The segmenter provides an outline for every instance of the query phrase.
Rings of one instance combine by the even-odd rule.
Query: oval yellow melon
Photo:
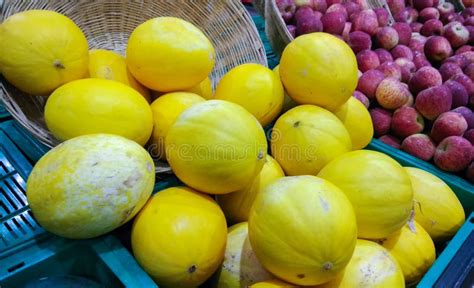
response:
[[[282,112],[285,112],[297,106],[298,105],[292,98],[288,96],[287,92],[284,88],[284,99],[283,103]],[[279,65],[278,65],[273,68],[273,72],[274,72],[278,79],[280,79],[279,69]]]
[[[370,241],[358,239],[353,256],[346,268],[337,278],[325,284],[317,287],[324,288],[345,288],[349,287],[360,288],[401,288],[405,287],[404,277],[401,269],[395,258],[383,247],[376,243]]]
[[[224,288],[229,288],[233,287],[238,288],[246,288],[254,283],[274,278],[271,274],[264,269],[256,257],[251,246],[248,236],[248,222],[243,222],[230,227],[229,229],[224,260],[221,267],[216,273],[214,279],[213,287]]]
[[[152,103],[151,107],[153,115],[154,126],[151,138],[151,144],[155,146],[149,146],[149,151],[154,157],[161,158],[166,158],[165,149],[165,137],[169,129],[180,114],[188,108],[197,103],[203,102],[206,100],[194,93],[184,92],[173,92],[161,96]]]
[[[349,261],[355,247],[357,232],[356,221],[352,206],[342,191],[329,181],[313,176],[293,176],[278,179],[263,190],[257,197],[251,209],[249,219],[249,235],[252,246],[257,257],[265,268],[279,278],[291,283],[305,286],[322,284],[334,278],[342,271]]]
[[[119,136],[103,134],[97,134],[78,137],[67,141],[57,146],[44,155],[34,167],[28,179],[26,192],[29,204],[37,221],[47,230],[63,237],[80,239],[96,237],[112,230],[127,222],[143,207],[153,190],[155,178],[155,170],[153,161],[145,149],[134,142]]]
[[[414,194],[414,202],[415,215],[414,219],[424,228],[435,242],[447,240],[455,234],[465,221],[465,214],[462,206],[457,197],[448,185],[439,178],[432,174],[421,169],[409,167],[404,167],[411,180]]]
[[[153,122],[151,108],[145,99],[134,89],[124,84],[114,81],[102,79],[81,79],[66,84],[55,90],[48,99],[45,108],[45,120],[48,128],[56,138],[63,141],[80,135],[100,133],[116,134],[135,141],[142,145],[146,144],[152,132]]]
[[[334,158],[351,150],[352,146],[350,136],[343,124],[336,116],[327,110],[313,105],[302,105],[294,108],[283,114],[276,122],[272,130],[271,141],[271,151],[273,156],[279,163],[287,175],[316,175],[320,170],[323,167]]]
[[[411,221],[401,229],[387,238],[382,240],[382,244],[394,257],[400,265],[401,268],[404,275],[405,281],[408,285],[414,284],[420,280],[435,261],[436,253],[434,244],[428,233],[415,221]]]
[[[267,155],[265,163],[259,175],[254,179],[252,183],[243,189],[235,192],[217,196],[217,201],[221,207],[227,219],[230,223],[235,223],[247,221],[251,207],[256,197],[264,188],[277,179],[285,176],[283,171],[278,162],[269,155]]]
[[[83,33],[75,23],[65,16],[53,11],[45,10],[29,10],[9,16],[0,26],[0,70],[4,77],[17,88],[27,93],[38,95],[47,95],[61,85],[70,81],[86,77],[88,66],[88,43]]]
[[[382,153],[366,150],[360,150],[347,153],[333,160],[321,170],[318,176],[332,182],[342,190],[352,203],[357,217],[358,233],[358,238],[378,239],[386,237],[401,228],[408,221],[413,205],[413,193],[409,176],[403,168],[396,161]]]
[[[132,76],[128,70],[126,62],[124,57],[116,52],[103,49],[93,49],[89,51],[89,76],[92,78],[99,78],[117,81],[129,86],[133,88],[137,91],[150,103],[150,93],[148,89],[142,85]]]
[[[180,91],[189,89],[197,85],[207,77],[213,68],[215,61],[215,52],[212,44],[202,31],[189,22],[175,17],[157,17],[149,20],[139,25],[131,34],[128,43],[126,53],[127,64],[133,76],[141,83],[151,89],[163,92]]]
[[[270,279],[272,280],[263,281],[256,283],[248,287],[253,288],[295,288],[302,287],[296,285],[290,284],[278,279]]]
[[[330,110],[333,110],[347,101],[351,96],[357,85],[358,77],[358,71],[356,58],[350,47],[343,41],[327,33],[309,33],[311,34],[302,35],[287,45],[282,54],[280,65],[280,73],[281,79],[288,93],[297,103],[304,104],[312,104],[320,106]]]
[[[207,100],[209,100],[213,98],[212,86],[211,81],[209,77],[206,77],[205,79],[195,86],[190,89],[187,90],[187,92],[194,93],[202,97]]]
[[[275,119],[280,112],[282,108],[284,97],[283,87],[279,78],[269,69],[263,65],[252,63],[248,63],[237,66],[226,73],[217,86],[214,96],[215,99],[219,99],[229,101],[240,105],[256,117],[263,126],[267,125]]]
[[[156,282],[159,286],[170,287],[195,287],[201,284],[213,274],[222,262],[226,245],[227,227],[224,215],[213,199],[206,195],[185,187],[173,187],[161,191],[153,196],[137,216],[133,224],[131,238],[133,253],[138,262],[143,268]]]
[[[255,118],[241,106],[233,103],[221,100],[210,100],[194,105],[183,112],[176,120],[168,131],[165,141],[167,159],[171,167],[180,180],[192,187],[200,191],[213,194],[224,194],[242,189],[250,184],[263,167],[265,161],[267,146],[264,130]]]
[[[370,142],[372,138],[374,133],[372,120],[370,115],[367,109],[360,101],[353,97],[350,97],[348,101],[334,111],[334,113],[343,123],[350,135],[352,144],[352,150],[356,150],[361,149],[367,146]]]

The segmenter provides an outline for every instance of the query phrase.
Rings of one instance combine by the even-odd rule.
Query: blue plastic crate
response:
[[[445,287],[453,288],[457,287],[461,288],[466,287],[472,288],[474,285],[474,213],[472,213],[465,223],[443,251],[438,257],[434,264],[420,282],[417,287],[422,288],[447,288]]]

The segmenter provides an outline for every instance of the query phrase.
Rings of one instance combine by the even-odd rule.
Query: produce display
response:
[[[282,16],[298,36],[283,52],[280,65],[273,71],[259,64],[247,63],[232,68],[220,79],[213,79],[216,89],[212,90],[210,73],[219,57],[204,32],[192,23],[173,17],[159,17],[145,21],[131,33],[124,57],[111,50],[87,49],[87,41],[79,28],[68,18],[56,12],[35,10],[17,13],[0,24],[0,48],[11,52],[10,57],[0,56],[0,70],[7,81],[34,97],[47,97],[43,115],[48,128],[61,143],[45,154],[35,166],[28,179],[26,193],[31,210],[38,223],[48,231],[66,238],[87,239],[104,235],[132,220],[131,228],[125,228],[136,261],[160,287],[196,287],[204,284],[213,287],[404,287],[418,282],[435,261],[435,244],[451,239],[465,220],[464,210],[455,193],[438,177],[418,168],[404,167],[387,155],[364,149],[375,135],[397,143],[401,137],[419,147],[439,141],[438,147],[432,146],[435,164],[454,171],[451,154],[456,155],[456,165],[472,165],[473,147],[461,134],[471,135],[466,124],[451,134],[451,122],[464,120],[471,111],[463,104],[451,112],[454,92],[467,93],[465,86],[471,85],[472,52],[445,30],[447,45],[461,51],[456,57],[426,50],[422,67],[416,70],[415,54],[407,45],[416,38],[398,31],[411,26],[404,22],[388,27],[390,14],[384,9],[370,10],[364,2],[341,2],[337,0],[285,1]],[[155,160],[166,161],[181,183],[152,193],[156,181]],[[413,17],[415,11],[404,4],[397,19]],[[37,36],[24,29],[44,25],[48,32]],[[429,19],[441,6],[419,14],[420,19]],[[453,65],[462,70],[443,81]],[[449,17],[469,21],[468,12]],[[447,110],[438,110],[447,96],[450,100]],[[433,129],[429,136],[422,134],[431,120]],[[30,47],[25,37],[31,37],[38,49]],[[445,68],[436,68],[443,57]],[[16,63],[11,55],[24,58]],[[14,45],[22,48],[13,53]]]
[[[330,33],[346,42],[356,55],[360,75],[354,97],[360,100],[369,110],[372,117],[375,136],[386,144],[426,161],[431,161],[442,170],[454,173],[474,183],[474,155],[474,112],[474,4],[465,0],[466,9],[456,13],[454,5],[448,2],[421,0],[387,0],[390,12],[384,8],[371,8],[367,1],[317,0],[276,0],[277,6],[289,32],[296,38],[292,43],[302,41],[300,35],[316,32]],[[291,86],[282,76],[282,80],[291,95]],[[332,65],[330,70],[336,75],[339,65]],[[296,61],[291,57],[292,64],[296,66]],[[281,61],[283,66],[285,58],[284,54]],[[317,48],[312,47],[316,54]]]

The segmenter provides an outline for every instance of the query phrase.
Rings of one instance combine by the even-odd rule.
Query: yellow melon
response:
[[[156,282],[159,286],[170,287],[196,287],[208,279],[216,270],[222,262],[226,245],[227,228],[224,215],[213,199],[206,195],[185,187],[173,187],[161,191],[152,197],[137,216],[133,224],[131,237],[133,253],[139,263],[144,269]]]
[[[128,43],[126,53],[127,64],[133,76],[141,83],[151,89],[163,92],[180,91],[189,89],[197,85],[207,77],[213,68],[215,61],[215,52],[212,44],[202,31],[191,23],[175,17],[157,17],[140,24],[131,34]]]
[[[440,241],[444,241],[453,236],[465,221],[465,214],[462,206],[458,198],[447,184],[435,175],[417,168],[404,167],[411,180],[414,194],[414,203],[415,215],[414,219],[424,228],[435,242]]]
[[[243,222],[232,226],[229,229],[224,260],[221,267],[217,271],[213,280],[213,287],[224,288],[246,288],[254,283],[274,278],[271,274],[264,269],[256,257],[251,246],[248,236],[248,222]]]
[[[403,227],[399,231],[380,241],[383,246],[392,254],[400,265],[406,282],[409,285],[415,284],[420,280],[435,261],[436,255],[435,247],[433,241],[427,232],[415,221],[409,221],[408,224]]]
[[[215,99],[226,100],[240,105],[243,107],[258,119],[262,126],[266,126],[276,118],[280,112],[282,108],[284,97],[283,87],[280,80],[272,71],[263,65],[252,63],[248,63],[237,66],[226,73],[217,86],[214,96]]]
[[[322,284],[334,278],[345,268],[351,257],[356,243],[357,229],[354,211],[348,199],[340,189],[328,181],[314,176],[293,176],[278,179],[264,189],[256,198],[250,212],[249,221],[249,235],[251,244],[257,257],[265,268],[277,277],[290,283],[306,286]]]
[[[150,94],[149,90],[138,82],[129,72],[126,64],[125,57],[113,51],[102,49],[93,49],[89,51],[89,76],[92,78],[99,78],[117,81],[127,85],[135,89],[150,103]]]
[[[255,118],[241,106],[233,103],[221,100],[210,100],[194,105],[183,112],[169,129],[165,141],[167,159],[175,174],[186,184],[200,191],[213,194],[224,194],[242,189],[250,184],[263,167],[265,161],[267,146],[264,130]]]
[[[330,34],[324,33],[309,33],[311,34],[302,35],[287,45],[282,54],[279,70],[282,82],[289,95],[299,104],[312,104],[320,106],[330,110],[333,110],[345,103],[351,96],[357,86],[358,76],[358,71],[356,58],[350,47],[343,41]]]
[[[9,16],[0,26],[0,72],[12,84],[24,92],[36,95],[47,95],[62,84],[78,79],[86,77],[88,73],[88,43],[80,28],[71,20],[65,16],[56,12],[47,10],[29,10]]]
[[[48,99],[45,108],[45,120],[48,128],[56,138],[63,141],[81,135],[100,133],[116,134],[135,141],[142,145],[146,144],[152,132],[153,125],[152,112],[150,106],[140,93],[125,84],[110,80],[92,78],[73,81],[62,86],[54,91]]]
[[[285,176],[283,171],[277,161],[272,158],[271,156],[267,155],[265,163],[259,175],[254,179],[252,183],[243,189],[230,193],[222,195],[217,195],[217,200],[222,209],[223,210],[227,220],[232,223],[236,223],[246,221],[248,221],[249,212],[254,201],[257,196],[264,188],[277,179]]]
[[[325,165],[336,157],[351,150],[352,146],[350,136],[343,123],[332,113],[325,109],[311,105],[300,105],[288,111],[278,118],[272,130],[271,139],[271,151],[273,156],[282,167],[287,175],[316,175]]]
[[[80,239],[96,237],[112,230],[127,222],[143,207],[153,190],[155,178],[155,169],[153,161],[145,149],[136,143],[125,138],[113,135],[97,134],[78,137],[67,141],[57,146],[44,155],[34,167],[28,179],[26,192],[29,204],[38,222],[47,230],[63,237]]]
[[[370,241],[358,239],[353,256],[344,271],[333,280],[325,284],[317,287],[324,288],[346,288],[350,287],[359,288],[401,288],[405,287],[404,279],[402,271],[396,259],[383,247],[376,243]]]
[[[328,164],[319,172],[318,176],[332,182],[344,192],[351,202],[357,215],[358,233],[359,238],[378,239],[386,237],[403,227],[409,218],[413,207],[413,192],[409,176],[400,164],[385,154],[367,150],[360,150],[347,153],[335,159]]]
[[[150,153],[155,157],[165,159],[165,138],[169,129],[180,114],[188,108],[197,103],[205,101],[205,99],[193,93],[185,92],[173,92],[161,96],[152,103],[151,106],[153,117],[154,125],[149,148]]]

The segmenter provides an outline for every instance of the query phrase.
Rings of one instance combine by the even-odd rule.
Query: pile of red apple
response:
[[[330,33],[346,41],[355,53],[361,75],[354,96],[368,108],[373,120],[375,136],[385,143],[427,161],[433,161],[436,166],[443,170],[459,174],[474,183],[474,80],[474,9],[472,0],[465,1],[466,8],[460,13],[456,13],[453,5],[449,1],[439,5],[439,0],[389,0],[387,3],[396,22],[389,26],[389,13],[383,8],[369,9],[366,0],[275,0],[290,33],[295,37],[299,35],[314,32],[323,32]]]

